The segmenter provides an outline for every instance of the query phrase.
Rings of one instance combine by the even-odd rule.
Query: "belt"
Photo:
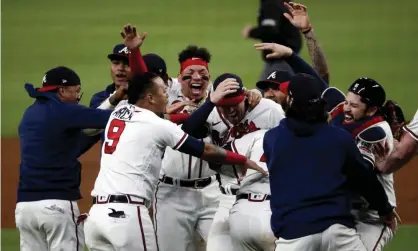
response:
[[[212,183],[212,181],[216,179],[216,176],[199,179],[191,180],[182,180],[174,178],[167,176],[164,175],[163,177],[159,179],[161,182],[172,185],[178,185],[182,187],[186,187],[191,188],[200,189],[204,188]]]
[[[146,200],[143,198],[138,197],[130,195],[109,195],[105,196],[94,196],[93,199],[93,204],[99,204],[116,203],[120,203],[135,204],[144,205],[146,204]]]
[[[236,200],[245,199],[246,199],[251,202],[261,202],[266,200],[270,200],[271,198],[271,196],[266,194],[253,194],[249,193],[251,194],[240,194],[236,196]]]
[[[229,188],[225,188],[222,186],[220,186],[220,191],[221,189],[222,194],[229,195],[236,195],[239,189],[232,188],[228,187]]]

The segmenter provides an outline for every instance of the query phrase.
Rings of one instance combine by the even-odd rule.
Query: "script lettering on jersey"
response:
[[[248,120],[244,121],[244,122],[234,126],[231,130],[231,136],[236,139],[238,139],[249,133],[259,130],[261,129],[257,127],[253,121],[249,122]]]
[[[127,107],[124,107],[115,112],[114,115],[117,118],[121,120],[131,120],[133,115],[133,111]]]

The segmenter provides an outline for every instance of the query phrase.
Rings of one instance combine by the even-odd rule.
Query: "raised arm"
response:
[[[274,43],[260,43],[253,46],[258,50],[269,50],[272,52],[266,55],[266,58],[282,58],[291,66],[295,73],[304,73],[309,74],[317,78],[322,85],[324,91],[327,87],[328,89],[328,84],[322,79],[314,69],[301,58],[295,54],[291,48],[281,45]],[[286,93],[287,93],[287,90],[280,90]]]
[[[309,54],[312,61],[313,68],[316,70],[324,81],[329,84],[329,71],[328,64],[321,46],[315,35],[307,12],[307,8],[303,5],[296,3],[284,3],[284,4],[290,12],[290,14],[284,12],[284,16],[297,28],[303,33],[307,44]]]
[[[129,24],[125,25],[123,30],[120,34],[124,40],[124,43],[127,47],[131,53],[129,55],[129,61],[130,67],[132,74],[147,72],[148,70],[140,52],[140,47],[143,43],[146,38],[147,34],[146,32],[143,32],[141,36],[137,35],[136,26],[132,26]]]

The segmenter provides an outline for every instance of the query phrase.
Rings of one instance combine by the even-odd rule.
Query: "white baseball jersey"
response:
[[[412,120],[409,123],[409,124],[404,127],[405,131],[407,131],[414,139],[418,141],[418,108],[417,111],[414,116]]]
[[[197,179],[202,178],[209,177],[217,173],[209,168],[209,164],[205,161],[187,154],[186,154],[167,148],[163,159],[162,166],[161,175],[165,175],[171,177],[175,177],[181,179]],[[184,96],[181,89],[181,85],[177,79],[172,79],[172,83],[170,88],[168,91],[169,98],[168,99],[168,104],[171,105],[186,100],[190,100],[185,96]],[[196,107],[191,107],[187,106],[178,112],[183,113],[191,113],[197,109]],[[203,142],[211,143],[211,137],[207,137],[201,140],[205,141]],[[205,99],[204,98],[199,105],[204,103]]]
[[[249,133],[263,129],[267,130],[278,126],[281,120],[285,118],[285,114],[281,106],[273,101],[268,99],[262,98],[257,106],[246,114],[239,124],[234,126],[227,121],[218,111],[218,109],[214,109],[209,116],[207,121],[210,128],[212,140],[214,144],[221,146],[235,139],[238,139]],[[239,183],[236,176],[232,177],[221,174],[221,181],[222,185],[229,185],[234,188],[238,188]]]
[[[264,159],[263,142],[264,135],[268,130],[259,130],[245,135],[241,138],[235,139],[231,142],[231,147],[233,152],[240,154],[255,162],[258,166],[262,167],[267,172],[267,166]],[[270,194],[269,178],[260,173],[252,169],[248,169],[244,178],[241,182],[239,190],[237,194],[245,193],[262,194]]]
[[[105,138],[101,154],[101,167],[92,192],[91,196],[105,196],[113,194],[126,194],[138,196],[151,201],[153,196],[153,192],[156,186],[161,167],[162,157],[167,146],[177,150],[186,140],[188,135],[181,130],[178,126],[167,120],[162,119],[149,110],[140,108],[134,105],[128,105],[118,107],[111,115],[105,130]]]

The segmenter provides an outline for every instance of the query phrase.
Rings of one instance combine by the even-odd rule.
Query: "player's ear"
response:
[[[149,103],[151,104],[155,104],[155,100],[153,94],[152,96],[152,92],[151,94],[150,92],[146,94],[146,98]]]

